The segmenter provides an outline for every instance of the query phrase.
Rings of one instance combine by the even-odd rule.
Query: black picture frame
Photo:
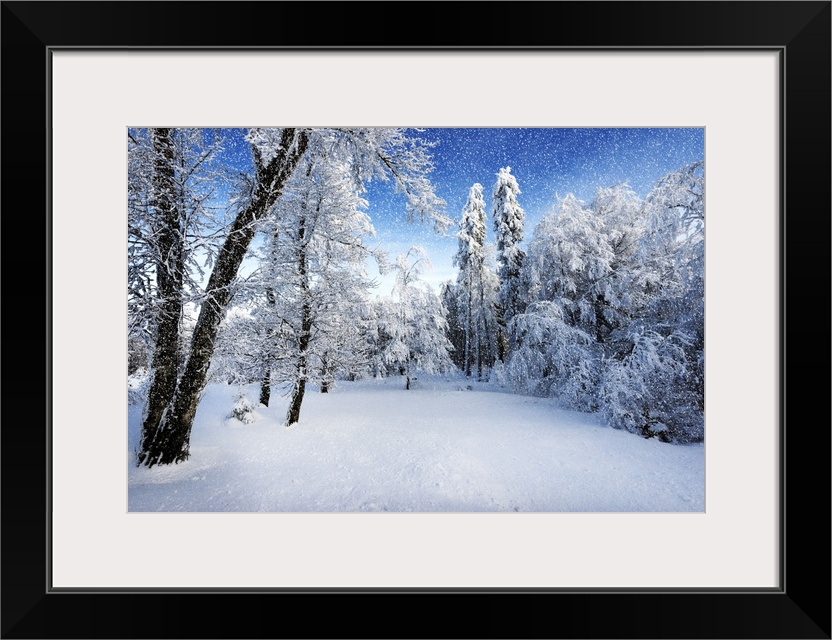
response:
[[[314,637],[811,638],[830,638],[830,415],[829,410],[830,210],[830,2],[608,2],[463,3],[453,12],[451,3],[137,2],[2,2],[2,286],[4,347],[2,358],[2,501],[0,632],[3,638]],[[781,128],[780,307],[781,530],[780,587],[776,589],[576,590],[371,590],[120,592],[97,591],[58,593],[50,589],[48,573],[50,384],[50,350],[49,85],[50,51],[65,47],[97,49],[136,47],[183,48],[463,48],[472,50],[546,48],[777,50],[781,60]],[[645,553],[685,553],[668,545],[652,547],[645,541]],[[378,29],[367,15],[384,10],[386,27]],[[136,548],[136,563],[147,562]]]

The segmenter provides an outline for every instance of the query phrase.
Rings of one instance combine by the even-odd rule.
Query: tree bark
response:
[[[328,393],[330,388],[331,378],[331,368],[327,353],[324,353],[321,358],[322,362],[321,375],[322,382],[321,383],[321,393]]]
[[[296,379],[289,408],[287,413],[286,424],[287,427],[297,423],[300,417],[300,410],[305,393],[305,389],[307,373],[307,354],[306,350],[309,342],[308,333],[302,332],[299,343],[300,350],[300,354],[298,358]],[[303,327],[307,326],[305,313],[304,318]],[[311,328],[311,321],[308,326]]]
[[[185,369],[172,395],[160,413],[160,419],[154,424],[145,420],[142,447],[137,465],[171,464],[186,460],[189,456],[189,442],[193,421],[205,383],[219,325],[231,296],[230,287],[236,276],[255,233],[255,223],[267,213],[279,196],[306,149],[307,139],[305,132],[292,129],[283,129],[280,147],[274,158],[264,164],[257,149],[253,147],[257,174],[257,184],[251,202],[234,220],[212,271],[206,291],[206,301],[202,304],[195,328]]]
[[[159,311],[151,363],[152,380],[143,417],[140,464],[147,458],[146,452],[155,435],[155,430],[176,387],[180,356],[179,339],[179,327],[182,310],[183,266],[183,239],[180,227],[180,213],[176,204],[178,200],[175,179],[173,130],[169,128],[157,128],[150,131],[154,154],[152,186],[154,191],[153,204],[158,220],[157,249],[155,260],[156,279],[159,302]]]
[[[500,362],[504,362],[507,354],[508,347],[507,324],[505,320],[505,313],[503,307],[497,303],[495,306],[495,311],[497,327],[496,344],[496,352],[497,358]]]
[[[302,402],[305,394],[305,388],[307,376],[308,356],[308,350],[311,338],[312,322],[312,312],[310,298],[310,289],[307,271],[306,240],[306,220],[303,213],[299,222],[298,235],[299,246],[298,255],[298,270],[300,286],[303,298],[302,305],[301,328],[298,342],[299,352],[297,364],[296,378],[286,420],[286,427],[291,426],[299,421]]]
[[[484,292],[482,280],[482,266],[478,270],[478,285],[479,301],[476,333],[477,355],[477,377],[478,381],[482,381],[483,351],[483,337],[480,332],[483,328],[484,314]]]
[[[471,377],[472,361],[472,356],[471,339],[473,331],[472,309],[473,303],[472,278],[472,272],[470,262],[471,260],[469,256],[469,264],[467,268],[467,297],[466,323],[465,362],[465,371],[466,377]]]
[[[305,388],[307,376],[308,356],[308,349],[311,335],[312,321],[311,307],[307,301],[303,306],[302,315],[302,323],[301,334],[299,338],[299,355],[297,365],[296,379],[289,408],[287,414],[286,425],[287,427],[298,422],[300,417],[300,411],[305,392]]]
[[[271,381],[272,343],[273,333],[271,329],[267,331],[266,340],[266,345],[264,357],[265,363],[265,370],[261,381],[260,400],[260,404],[268,407],[270,399],[271,389]],[[275,299],[273,290],[267,287],[266,294],[267,303],[273,308],[275,305]]]
[[[268,407],[269,405],[271,389],[271,382],[270,378],[271,368],[267,366],[261,382],[261,387],[259,401],[263,406]]]

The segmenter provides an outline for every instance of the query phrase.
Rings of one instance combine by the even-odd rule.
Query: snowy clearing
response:
[[[198,409],[191,438],[191,458],[181,464],[149,468],[135,466],[135,450],[139,441],[141,406],[129,406],[128,478],[130,511],[241,512],[642,512],[704,511],[704,445],[670,445],[605,426],[598,416],[559,409],[552,400],[510,394],[495,386],[459,378],[421,376],[409,392],[400,378],[340,383],[329,395],[308,388],[300,423],[288,428],[282,426],[289,399],[275,392],[270,407],[258,407],[250,425],[228,417],[240,388],[221,384],[209,385]],[[244,388],[250,398],[257,400],[257,385]]]

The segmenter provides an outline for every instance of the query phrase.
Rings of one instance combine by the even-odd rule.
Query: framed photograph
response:
[[[523,35],[494,31],[507,19],[492,12],[498,5],[464,5],[467,29],[449,17],[449,3],[400,3],[402,25],[431,25],[429,30],[368,33],[356,17],[378,9],[370,3],[56,3],[4,2],[2,28],[4,108],[4,287],[6,338],[3,446],[2,633],[4,637],[186,637],[458,635],[521,637],[830,637],[828,381],[804,354],[828,353],[827,328],[800,326],[828,309],[830,178],[830,3],[517,3],[503,8],[528,27]],[[125,303],[129,126],[237,128],[260,124],[265,162],[270,127],[370,127],[695,130],[703,134],[705,201],[705,376],[704,507],[693,509],[593,509],[556,512],[432,510],[386,513],[374,503],[353,510],[249,509],[164,508],[179,498],[152,491],[148,508],[131,508],[127,419]],[[398,634],[369,623],[278,621],[273,613],[304,598],[322,598],[348,616],[376,595],[407,629]],[[438,614],[413,616],[425,597],[454,615],[457,625],[437,631]],[[180,496],[200,481],[191,468],[172,485]],[[674,496],[685,492],[679,477],[662,479]],[[824,308],[794,306],[820,296]],[[506,615],[481,615],[493,603]],[[275,31],[251,30],[270,23]]]

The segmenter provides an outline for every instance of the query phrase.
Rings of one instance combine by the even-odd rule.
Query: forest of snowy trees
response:
[[[156,128],[128,130],[128,375],[143,382],[134,393],[144,404],[137,465],[175,464],[188,458],[191,427],[203,391],[210,382],[259,386],[258,403],[268,406],[275,388],[290,397],[284,425],[302,424],[304,395],[311,389],[327,394],[338,381],[398,376],[407,390],[418,373],[452,374],[503,385],[518,394],[551,397],[566,408],[601,414],[612,427],[674,443],[700,442],[704,437],[704,167],[700,161],[664,176],[643,199],[624,184],[599,187],[590,203],[566,194],[533,229],[526,229],[521,186],[509,167],[494,167],[492,188],[472,184],[457,222],[451,218],[431,181],[432,147],[413,130],[376,128],[250,129],[245,134],[246,158],[230,160],[225,130]],[[437,291],[422,279],[430,261],[421,247],[389,256],[372,243],[374,228],[365,194],[372,180],[391,181],[400,195],[404,218],[456,237],[455,278]],[[379,291],[366,266],[371,262],[396,281],[392,291]],[[242,396],[237,408],[244,413],[257,403]]]
[[[455,349],[457,366],[470,375],[475,361],[478,377],[490,374],[519,393],[557,398],[563,406],[582,411],[602,411],[612,426],[670,442],[697,442],[704,437],[704,172],[702,163],[694,163],[662,178],[643,201],[624,184],[598,190],[592,203],[584,203],[570,194],[560,199],[552,210],[535,228],[525,252],[521,247],[524,213],[518,202],[519,186],[508,168],[500,169],[493,193],[492,219],[497,239],[497,270],[483,267],[485,249],[471,220],[484,221],[481,184],[474,185],[462,216],[458,253],[459,279],[445,286],[443,298],[449,311],[450,337]]]

